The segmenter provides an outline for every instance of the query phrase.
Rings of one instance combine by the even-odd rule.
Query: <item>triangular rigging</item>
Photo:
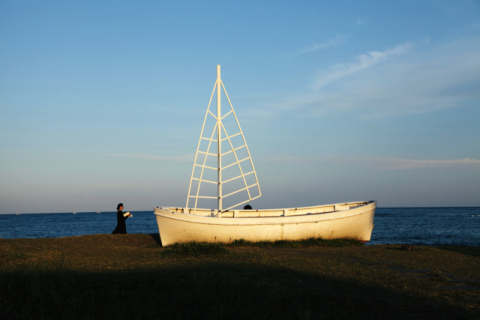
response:
[[[223,212],[257,198],[261,197],[261,192],[257,176],[249,150],[242,130],[234,110],[227,92],[220,76],[220,66],[217,64],[217,77],[208,106],[198,144],[191,176],[186,206],[188,209],[190,200],[194,200],[193,212],[195,215],[199,199],[217,199],[218,203],[218,211]],[[223,200],[243,191],[246,191],[247,199],[223,209]],[[202,183],[215,184],[217,185],[216,195],[200,195],[200,191]],[[224,184],[239,180],[243,182],[241,186],[223,196]],[[227,129],[223,122],[228,117],[234,116],[237,132],[230,135],[228,131],[232,132],[231,127]],[[222,88],[229,103],[230,111],[222,115],[221,102],[221,94]],[[240,174],[224,180],[223,171],[227,169],[238,168]],[[204,131],[206,131],[206,122],[213,117],[215,123],[210,135],[204,137]],[[217,109],[215,115],[210,109],[212,100],[216,91],[217,93]],[[216,170],[217,174],[216,179],[206,178],[205,175],[209,176],[208,171],[212,172]],[[216,157],[216,165],[208,165],[208,157]],[[222,149],[222,142],[228,141],[226,151]],[[237,139],[241,137],[240,144],[233,142],[233,138]],[[222,160],[229,158],[231,162],[225,165]],[[251,165],[251,169],[246,170],[245,165],[247,163]],[[208,142],[206,149],[202,146],[202,142]],[[254,176],[254,181],[248,178]],[[211,151],[216,147],[216,152]],[[200,163],[196,162],[200,159]]]

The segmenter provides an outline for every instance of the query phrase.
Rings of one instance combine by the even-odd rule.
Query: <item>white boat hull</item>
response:
[[[310,238],[335,239],[353,239],[365,242],[370,240],[374,224],[374,217],[376,206],[376,201],[351,202],[312,207],[257,210],[236,210],[224,212],[219,215],[216,210],[198,209],[193,215],[193,209],[177,208],[158,208],[154,209],[163,246],[191,241],[215,243],[216,242],[229,243],[235,240],[242,239],[253,242],[264,241],[289,240],[300,240]]]

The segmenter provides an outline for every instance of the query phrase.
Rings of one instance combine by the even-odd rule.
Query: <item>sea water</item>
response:
[[[377,208],[374,221],[375,225],[369,244],[404,244],[427,245],[463,245],[480,246],[480,207],[466,208]],[[50,238],[76,236],[96,234],[110,234],[114,229],[117,223],[116,212],[82,212],[75,214],[71,213],[23,214],[18,215],[10,214],[0,215],[0,238]],[[158,227],[153,211],[131,211],[133,217],[126,220],[127,233],[150,234],[158,233]]]

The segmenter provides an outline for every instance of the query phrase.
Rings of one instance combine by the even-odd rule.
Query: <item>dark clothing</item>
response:
[[[113,234],[125,234],[127,233],[126,229],[126,225],[125,221],[127,218],[128,217],[124,217],[124,214],[122,210],[118,210],[117,213],[117,225],[115,229],[112,233]]]

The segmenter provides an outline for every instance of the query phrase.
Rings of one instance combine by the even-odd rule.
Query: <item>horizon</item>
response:
[[[259,208],[308,207],[318,205],[375,199],[387,208],[450,207],[480,207],[480,11],[480,2],[470,0],[387,3],[374,0],[367,5],[348,0],[331,3],[264,2],[226,3],[221,1],[161,3],[153,1],[137,2],[0,1],[0,116],[0,214],[32,213],[105,212],[122,202],[133,208],[185,207],[193,159],[210,95],[216,79],[216,65],[222,65],[222,78],[247,141],[263,195],[251,204]]]
[[[21,213],[23,212],[9,213],[0,213],[0,215],[18,215],[39,214],[71,214],[76,213],[74,214],[85,213],[116,213],[116,211],[83,211],[79,212],[71,211],[67,211],[63,212],[27,212]],[[376,209],[407,209],[412,208],[410,209],[433,208],[480,208],[480,206],[467,206],[443,207],[428,206],[430,207],[381,207],[377,206]],[[153,214],[154,210],[139,210],[133,209],[135,210],[126,210],[129,212],[148,212],[152,211]],[[263,209],[267,209],[265,208],[258,208],[259,210]],[[234,209],[237,210],[243,210],[241,209]],[[231,210],[226,210],[228,211],[232,211],[233,209]],[[254,210],[257,209],[256,207]]]

